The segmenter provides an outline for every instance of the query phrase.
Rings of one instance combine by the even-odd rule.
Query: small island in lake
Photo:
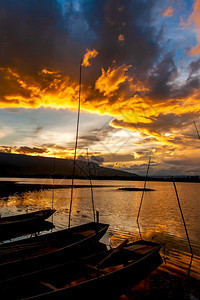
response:
[[[154,189],[148,188],[136,188],[132,187],[134,188],[118,188],[118,190],[129,191],[156,191]]]

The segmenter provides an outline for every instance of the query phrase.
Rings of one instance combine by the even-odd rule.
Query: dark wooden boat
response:
[[[54,224],[51,222],[44,220],[44,221],[31,224],[25,226],[21,228],[18,228],[18,230],[2,231],[0,231],[0,240],[2,244],[6,244],[5,243],[10,241],[10,239],[19,238],[17,237],[24,238],[28,238],[35,235],[38,235],[39,233],[48,231],[54,228],[55,228]],[[1,245],[0,247],[1,249]]]
[[[41,221],[43,221],[50,217],[55,211],[56,210],[50,209],[45,209],[47,210],[42,210],[34,212],[16,215],[13,216],[3,217],[0,218],[0,235],[2,231],[3,232],[16,231],[19,229],[23,228],[24,226],[28,226],[32,224],[37,223]]]
[[[157,243],[142,240],[128,244],[124,243],[118,248],[101,252],[84,258],[79,260],[69,262],[27,274],[4,281],[0,283],[1,289],[1,299],[32,299],[116,299],[109,296],[118,288],[122,287],[124,282],[131,279],[131,284],[136,283],[146,275],[152,266],[156,269],[158,258],[161,265],[161,258],[159,252],[162,245]]]
[[[3,245],[0,248],[0,280],[35,270],[39,268],[47,267],[65,261],[70,258],[79,257],[83,256],[88,247],[92,247],[92,243],[98,242],[106,232],[109,225],[95,222],[92,222],[77,226],[71,228],[58,231],[15,242]]]

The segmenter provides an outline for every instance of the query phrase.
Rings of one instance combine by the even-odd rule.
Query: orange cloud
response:
[[[121,42],[121,45],[124,45],[125,41],[125,38],[123,34],[121,34],[118,36],[118,40],[120,44]]]
[[[4,77],[7,78],[7,89],[3,97],[0,98],[0,104],[2,108],[9,107],[39,108],[40,107],[50,107],[59,109],[60,108],[72,108],[76,106],[78,90],[78,84],[70,80],[68,76],[62,76],[57,72],[43,69],[37,76],[38,76],[36,81],[35,78],[21,75],[14,71],[9,68],[1,68],[0,71],[4,72]]]
[[[124,63],[121,67],[108,68],[107,73],[102,67],[102,74],[98,79],[95,84],[95,88],[101,92],[104,96],[111,95],[119,88],[120,84],[124,83],[128,77],[128,75],[126,75],[126,73],[131,66],[132,65],[126,66]]]
[[[200,110],[200,95],[198,89],[193,89],[190,95],[184,98],[168,99],[159,99],[159,101],[150,96],[149,91],[151,87],[147,85],[147,82],[138,80],[135,74],[129,70],[132,67],[124,64],[120,66],[111,66],[106,72],[102,67],[102,72],[95,82],[95,86],[91,86],[83,83],[82,87],[81,104],[81,109],[91,113],[104,114],[120,119],[129,124],[143,123],[143,128],[149,124],[153,123],[160,114],[172,114],[177,116],[190,113],[197,114]],[[0,104],[1,108],[14,108],[18,107],[31,108],[48,107],[58,109],[77,109],[78,97],[78,83],[67,76],[64,76],[57,71],[44,69],[37,74],[24,76],[10,68],[1,68],[0,72],[6,84],[2,84],[4,90],[1,96],[2,90],[0,92]],[[153,131],[149,129],[144,133],[151,136]],[[123,123],[120,128],[127,128],[127,124]],[[134,126],[129,129],[134,131]]]
[[[200,52],[200,0],[196,0],[193,6],[193,11],[189,17],[186,23],[181,19],[181,26],[186,27],[191,26],[189,25],[195,24],[196,29],[197,33],[197,40],[198,42],[196,46],[190,50],[189,54],[192,56],[195,56],[199,54]]]
[[[50,145],[31,146],[19,146],[21,147],[13,146],[0,146],[0,151],[3,152],[18,154],[18,153],[21,154],[35,156],[55,157],[65,158],[69,158],[73,159],[74,155],[74,150],[72,149],[67,149],[64,147],[57,145],[52,144]],[[81,153],[81,151],[78,152]]]
[[[82,66],[87,67],[91,65],[89,61],[91,58],[95,58],[98,54],[98,51],[94,50],[96,49],[90,50],[87,49],[86,51],[87,51],[85,55],[84,56],[82,64]]]
[[[193,8],[194,6],[194,8],[193,12],[189,18],[189,23],[190,23],[194,22],[197,30],[197,37],[198,43],[192,50],[191,48],[190,55],[193,56],[194,56],[200,53],[200,0],[196,0],[196,3],[195,1]]]
[[[167,9],[162,12],[162,15],[165,17],[172,17],[174,14],[173,8],[172,7],[168,7]]]

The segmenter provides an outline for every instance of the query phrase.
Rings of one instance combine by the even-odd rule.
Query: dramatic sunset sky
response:
[[[103,166],[119,168],[144,175],[150,155],[152,160],[150,175],[200,175],[200,142],[194,124],[200,129],[200,0],[61,0],[0,0],[0,151],[35,155],[63,157],[73,157],[77,115],[80,59],[83,58],[80,126],[78,145],[78,156],[85,156],[87,147],[93,159]]]

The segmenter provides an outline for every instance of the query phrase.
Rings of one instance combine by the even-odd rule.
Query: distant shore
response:
[[[0,177],[8,178],[40,178],[71,179],[73,172],[73,159],[65,159],[36,156],[33,156],[0,152]],[[146,180],[146,176],[141,176],[137,174],[122,170],[114,168],[110,168],[101,166],[94,162],[90,162],[90,173],[88,167],[88,161],[76,160],[76,166],[75,179],[88,179],[90,175],[93,180],[109,180],[134,181],[142,181]],[[180,175],[174,176],[174,180],[178,182],[200,182],[200,176],[190,176],[186,174],[184,176]],[[164,176],[158,175],[147,177],[148,182],[149,181],[171,182],[173,180],[171,175]]]
[[[2,195],[32,191],[38,191],[42,189],[65,189],[63,188],[69,189],[72,187],[71,184],[65,184],[39,183],[21,183],[17,180],[18,178],[16,177],[16,182],[14,177],[3,177],[1,182],[1,176],[0,178],[0,194]],[[92,178],[94,180],[98,180],[102,181],[104,180],[109,182],[111,180],[135,182],[140,181],[146,181],[144,180],[150,181],[167,182],[171,182],[174,180],[175,182],[196,183],[200,183],[200,179],[199,178],[195,176],[196,177],[188,177],[184,178],[180,177],[168,178],[163,178],[141,177],[132,179],[128,178],[108,178],[104,177]],[[92,185],[86,184],[75,184],[74,183],[73,188],[90,188],[91,186]],[[115,187],[115,185],[110,185],[92,184],[93,188],[110,187]],[[35,178],[39,179],[39,177],[24,177],[25,178]],[[83,179],[88,180],[88,178],[81,178],[79,177],[75,179]],[[40,177],[42,179],[49,179],[45,177],[44,177]],[[60,177],[58,178],[57,177],[54,179],[61,179]],[[61,178],[64,179],[72,179],[70,178]],[[119,189],[124,189],[123,187]]]
[[[194,182],[199,183],[200,181],[200,177],[198,176],[175,176],[155,177],[151,177],[139,176],[137,177],[133,176],[128,177],[118,176],[92,176],[91,179],[94,180],[104,180],[108,181],[112,180],[123,181],[151,181],[172,182],[172,181],[179,182]],[[16,177],[14,176],[10,177],[6,176],[1,176],[0,179],[0,184],[4,182],[5,183],[10,183],[15,182],[15,180],[9,181],[9,179],[12,179],[24,178],[47,179],[57,179],[70,180],[73,178],[70,176],[64,176],[66,177],[60,176],[52,176],[46,177],[48,176],[39,175],[35,174],[37,175]],[[88,177],[80,176],[75,176],[74,179],[84,180],[88,180],[89,178]],[[5,181],[4,179],[8,179],[8,180]],[[1,178],[3,179],[1,182]]]

